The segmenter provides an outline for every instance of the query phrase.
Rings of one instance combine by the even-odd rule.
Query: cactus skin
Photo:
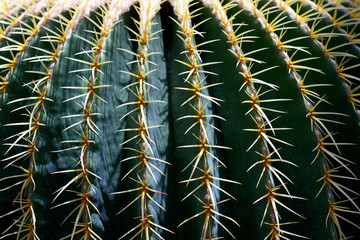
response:
[[[0,0],[0,164],[0,239],[273,239],[346,239],[360,236],[359,166],[360,144],[359,84],[360,78],[359,1],[341,1],[275,0],[269,1],[241,0],[225,1],[213,0],[191,1],[187,0],[47,1],[14,1]]]

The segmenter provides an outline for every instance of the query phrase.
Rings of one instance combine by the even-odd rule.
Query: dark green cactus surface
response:
[[[360,0],[138,0],[0,0],[0,239],[32,240],[68,239],[72,240],[155,239],[185,240],[200,239],[245,239],[249,240],[274,239],[311,239],[315,240],[360,239],[360,83]]]

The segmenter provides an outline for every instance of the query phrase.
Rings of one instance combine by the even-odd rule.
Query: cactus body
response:
[[[359,31],[359,1],[279,1],[237,0],[229,1],[209,0],[195,1],[185,0],[41,1],[2,1],[0,11],[0,149],[1,160],[0,181],[0,239],[314,239],[346,239],[360,236],[359,168],[360,144],[359,111],[360,52]]]

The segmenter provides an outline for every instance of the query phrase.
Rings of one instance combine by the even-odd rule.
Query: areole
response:
[[[346,239],[360,235],[359,168],[360,144],[359,88],[360,74],[359,30],[360,1],[258,0],[178,0],[56,1],[46,0],[16,1],[0,0],[0,192],[0,239],[255,239]]]

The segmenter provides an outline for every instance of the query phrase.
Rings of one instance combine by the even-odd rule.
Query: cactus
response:
[[[0,193],[0,239],[107,239],[315,239],[355,239],[360,236],[359,165],[360,145],[360,70],[360,1],[354,0],[171,0],[167,1],[153,0],[31,0],[0,0]]]

